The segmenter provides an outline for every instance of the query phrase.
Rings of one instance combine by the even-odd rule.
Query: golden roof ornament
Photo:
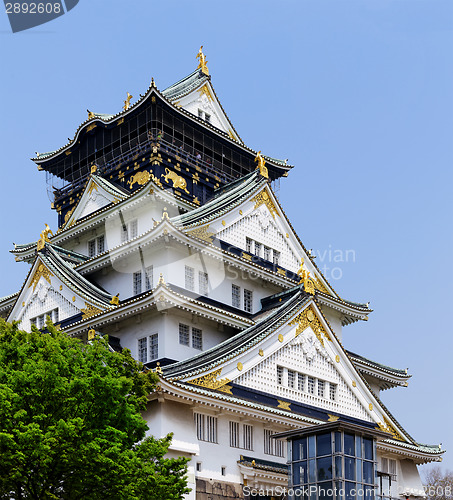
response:
[[[88,335],[87,340],[89,341],[94,339],[95,337],[95,330],[92,328],[91,327],[88,331]]]
[[[133,97],[128,91],[127,93],[127,97],[125,101],[124,102],[123,110],[126,111],[130,106],[130,102]]]
[[[167,211],[167,207],[164,207],[163,215],[162,216],[162,220],[166,219],[169,220],[169,216]]]
[[[208,76],[209,76],[209,71],[207,65],[207,60],[202,50],[204,46],[201,46],[196,57],[198,60],[199,58],[199,63],[197,67],[197,69],[201,69],[202,73],[203,73]]]
[[[119,293],[118,293],[114,296],[112,296],[112,298],[110,302],[111,305],[119,305]]]
[[[255,159],[255,162],[258,162],[258,166],[257,169],[259,169],[261,175],[267,179],[269,178],[268,171],[267,167],[265,165],[265,161],[261,154],[261,151],[259,151]]]
[[[94,112],[93,112],[88,109],[87,110],[88,116],[88,120],[93,119],[95,116]]]
[[[158,281],[158,285],[165,285],[164,276],[163,278],[163,273],[160,273],[160,276]]]
[[[299,284],[304,284],[304,288],[306,293],[313,295],[315,294],[315,284],[312,278],[310,278],[310,271],[307,271],[303,268],[304,264],[304,260],[305,259],[301,258],[301,262],[298,272],[297,270],[297,275],[299,275],[301,279],[300,278]]]
[[[91,174],[95,174],[97,171],[97,165],[93,163],[91,166]]]
[[[45,245],[46,242],[50,242],[49,235],[49,234],[53,236],[53,233],[48,225],[49,224],[45,224],[45,229],[40,233],[40,237],[37,243],[37,251],[39,251],[43,249]]]
[[[163,373],[163,371],[160,365],[160,362],[157,362],[156,364],[155,373],[159,374],[157,375],[162,375]]]
[[[153,76],[151,82],[151,87],[154,88],[156,88],[156,86]]]

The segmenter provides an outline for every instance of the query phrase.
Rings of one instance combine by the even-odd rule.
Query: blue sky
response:
[[[3,190],[0,203],[4,221],[0,246],[1,279],[0,296],[12,293],[22,285],[28,268],[7,254],[13,243],[35,241],[46,222],[56,230],[56,215],[50,208],[44,176],[29,159],[37,151],[49,151],[62,146],[86,117],[86,108],[101,113],[119,112],[127,90],[136,98],[148,88],[152,75],[161,90],[194,70],[198,48],[203,43],[216,92],[240,135],[249,146],[271,156],[286,158],[296,166],[288,178],[281,181],[280,199],[300,238],[318,255],[317,262],[341,296],[350,300],[369,302],[375,311],[368,322],[346,327],[343,340],[347,348],[388,365],[407,368],[413,376],[408,387],[383,392],[382,398],[407,430],[421,443],[442,443],[449,451],[444,458],[444,466],[453,470],[453,437],[449,420],[453,411],[451,392],[453,340],[451,322],[453,270],[450,262],[453,252],[451,191],[453,183],[453,2],[435,0],[350,0],[216,1],[81,0],[75,9],[55,21],[25,32],[12,34],[5,14],[0,14],[0,34],[2,117],[0,128],[1,165]]]

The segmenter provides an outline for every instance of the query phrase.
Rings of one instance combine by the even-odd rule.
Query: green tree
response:
[[[34,327],[31,333],[19,330],[17,325],[0,320],[0,499],[59,499],[178,500],[189,491],[186,486],[187,458],[169,459],[164,458],[171,441],[171,435],[160,440],[145,436],[147,425],[139,412],[145,408],[148,393],[157,385],[157,375],[151,372],[144,373],[141,365],[134,360],[127,349],[120,353],[110,352],[106,340],[99,338],[88,344],[67,336],[48,323],[48,333],[42,333]]]

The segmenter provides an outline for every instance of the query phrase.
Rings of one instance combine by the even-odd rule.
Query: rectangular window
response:
[[[138,340],[138,358],[139,362],[144,363],[148,361],[147,357],[148,359],[147,340],[148,340],[146,337]]]
[[[389,473],[394,476],[396,476],[396,460],[391,459],[390,458],[388,462],[389,466]]]
[[[194,272],[194,268],[189,266],[185,266],[185,288],[188,290],[194,291],[195,288],[194,283],[194,277],[195,273]]]
[[[269,247],[265,246],[264,247],[264,260],[269,261],[271,260],[271,249]]]
[[[200,295],[208,296],[208,273],[199,271],[199,291]]]
[[[245,289],[244,290],[244,310],[247,312],[251,313],[253,308],[253,292],[249,290]]]
[[[240,291],[240,287],[234,284],[232,284],[232,303],[233,307],[240,308],[241,306],[241,300]]]
[[[46,327],[47,317],[50,317],[50,319],[54,324],[58,322],[59,318],[59,312],[58,308],[55,309],[48,312],[33,318],[30,318],[30,321],[31,325],[35,325],[38,329],[42,329]]]
[[[230,439],[230,447],[238,448],[240,447],[239,436],[239,423],[237,422],[230,421],[229,423]]]
[[[253,428],[252,426],[247,424],[243,424],[243,448],[246,450],[253,450]]]
[[[264,453],[270,455],[278,456],[280,457],[284,457],[285,441],[278,439],[272,439],[271,436],[277,432],[275,432],[264,428]]]
[[[102,235],[97,238],[97,253],[100,254],[104,252],[105,250],[105,239],[104,235]]]
[[[324,381],[320,380],[318,380],[317,387],[318,396],[320,397],[324,397],[325,383]]]
[[[298,390],[304,392],[305,390],[305,375],[300,373],[298,373]]]
[[[140,294],[142,291],[142,273],[140,272],[137,272],[133,273],[133,294],[136,295]]]
[[[130,221],[122,226],[121,233],[121,241],[122,243],[134,238],[137,237],[138,233],[138,223],[137,219],[133,219],[135,220]]]
[[[212,121],[211,120],[211,115],[210,115],[206,113],[205,114],[205,120],[208,122]]]
[[[217,443],[217,421],[218,421],[217,417],[210,416],[206,416],[206,433],[205,440],[212,443]]]
[[[252,253],[252,240],[250,238],[246,237],[246,251],[250,253]]]
[[[88,257],[91,258],[95,256],[96,254],[96,241],[95,239],[88,241]]]
[[[196,428],[197,436],[198,440],[205,440],[205,415],[197,413],[194,413],[194,417]]]
[[[279,385],[283,385],[283,368],[281,366],[277,366],[277,384]]]
[[[290,370],[288,370],[288,387],[293,388],[294,388],[295,384],[296,373],[294,371]]]
[[[152,289],[153,285],[153,265],[152,265],[145,268],[145,290],[148,291]]]
[[[53,309],[50,314],[51,320],[54,324],[58,322],[59,320],[59,313],[58,309]]]
[[[273,252],[273,262],[275,265],[279,265],[280,263],[280,252],[279,252],[275,250]]]
[[[261,243],[255,242],[255,255],[260,257],[261,255],[261,245],[262,247]]]
[[[189,338],[189,326],[184,324],[179,323],[179,344],[188,346],[190,345]]]
[[[150,351],[149,355],[149,359],[150,361],[158,359],[158,334],[154,334],[149,337],[149,351]]]
[[[310,394],[314,394],[315,392],[315,378],[309,376],[308,378],[307,376],[307,385],[308,393]]]
[[[198,109],[198,117],[202,119],[203,117],[203,111],[200,109]]]
[[[192,347],[199,350],[202,350],[202,330],[201,330],[197,328],[192,328]]]
[[[337,400],[336,399],[337,385],[332,383],[330,383],[329,386],[329,399],[333,401]]]

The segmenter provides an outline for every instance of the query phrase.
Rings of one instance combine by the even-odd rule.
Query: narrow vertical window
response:
[[[239,423],[237,422],[231,421],[229,422],[230,440],[230,447],[239,448],[240,444],[239,443]]]
[[[315,378],[309,376],[308,378],[307,376],[307,385],[308,393],[310,394],[314,394],[315,392]]]
[[[207,417],[206,415],[206,430],[207,432],[205,436],[205,440],[209,442],[216,443],[217,443],[217,417],[213,417],[208,415]]]
[[[246,251],[250,253],[252,253],[252,240],[250,238],[246,237]]]
[[[324,397],[325,386],[325,382],[321,380],[318,380],[317,387],[318,396],[323,397]]]
[[[268,429],[264,429],[264,453],[270,455],[274,455],[274,441],[271,437],[274,433]]]
[[[264,260],[269,261],[270,261],[271,257],[271,249],[269,247],[265,246],[264,247]]]
[[[121,242],[123,243],[129,240],[128,232],[128,228],[126,224],[123,224],[121,228]]]
[[[280,252],[279,252],[275,250],[273,252],[273,262],[275,265],[279,265],[280,263]]]
[[[183,345],[189,346],[189,326],[184,324],[179,323],[179,343]]]
[[[277,384],[279,385],[283,385],[283,368],[281,366],[277,366]]]
[[[198,117],[202,119],[203,119],[203,111],[200,109],[198,109]]]
[[[253,450],[253,428],[252,426],[247,424],[243,424],[243,448],[246,450]]]
[[[128,224],[130,224],[129,239],[133,239],[133,238],[137,237],[138,233],[138,223],[137,219],[133,220]]]
[[[153,265],[146,267],[145,272],[145,290],[148,291],[152,289],[153,285]]]
[[[333,401],[337,400],[336,399],[337,385],[332,383],[330,383],[329,386],[329,399]]]
[[[257,242],[255,242],[255,252],[254,252],[256,256],[260,257],[261,255],[261,247],[262,247],[261,243]]]
[[[196,428],[197,438],[200,440],[205,440],[205,415],[197,413],[196,414],[195,412],[194,417]]]
[[[211,115],[210,115],[206,113],[205,114],[205,120],[208,122],[212,121],[211,120]]]
[[[140,272],[137,272],[133,273],[133,294],[136,295],[140,294],[142,291],[142,273]]]
[[[97,253],[100,254],[104,252],[105,250],[105,239],[104,235],[102,235],[97,238]]]
[[[199,271],[199,291],[200,295],[204,295],[204,296],[208,295],[208,273]]]
[[[192,347],[199,350],[202,350],[202,330],[197,328],[192,328]]]
[[[149,357],[150,361],[158,359],[158,334],[154,334],[149,337],[149,347],[150,353]]]
[[[139,362],[144,363],[148,362],[147,355],[148,357],[147,350],[147,343],[148,339],[147,338],[143,338],[138,340],[138,356]]]
[[[295,383],[296,373],[292,370],[288,370],[288,387],[293,388],[295,387]]]
[[[95,239],[88,241],[88,257],[91,258],[95,256],[96,254],[96,239]]]
[[[189,266],[185,266],[185,288],[188,290],[194,291],[195,286],[194,285],[194,277],[195,273],[194,272],[194,268]]]
[[[234,284],[232,284],[232,303],[233,307],[240,308],[241,306],[241,302],[240,287]]]
[[[245,289],[244,290],[244,310],[247,312],[251,313],[253,309],[253,292],[249,290]]]
[[[298,373],[298,390],[304,392],[305,390],[305,375],[300,373]]]

